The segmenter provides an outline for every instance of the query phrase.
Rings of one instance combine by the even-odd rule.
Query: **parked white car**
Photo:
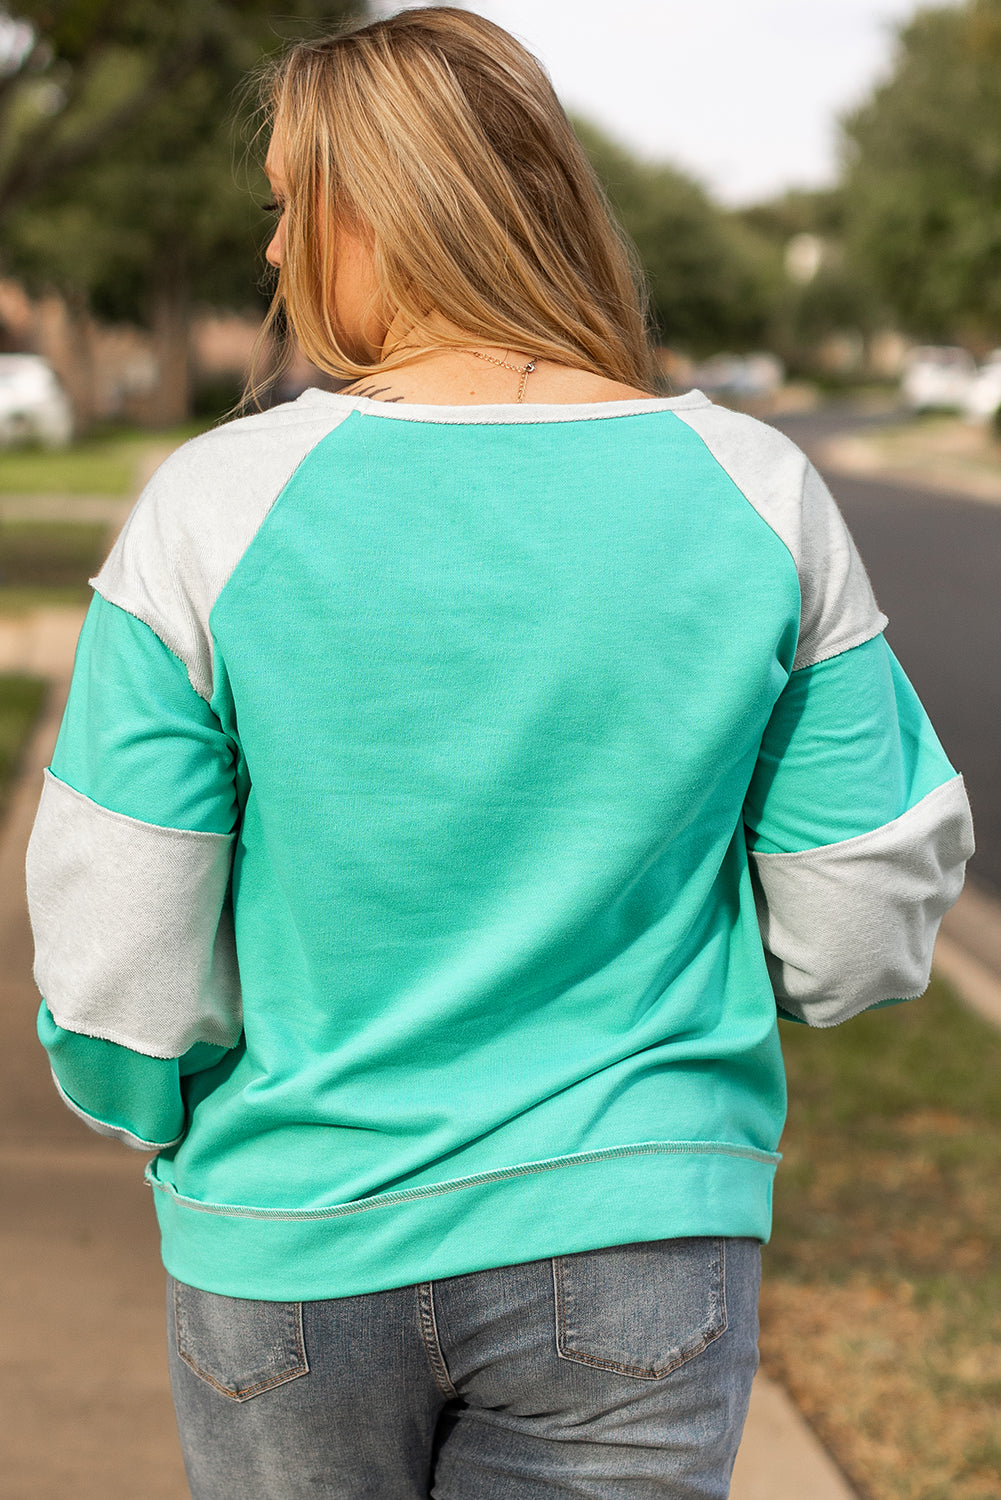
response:
[[[966,349],[953,346],[923,346],[911,350],[906,358],[901,385],[901,396],[906,405],[915,411],[941,409],[962,410],[976,374],[976,363]]]
[[[781,361],[771,353],[760,352],[737,356],[726,354],[716,355],[693,369],[691,376],[692,385],[708,395],[730,396],[734,398],[763,398],[775,395],[782,388],[786,372]]]
[[[68,443],[73,434],[73,415],[70,403],[51,366],[40,356],[29,354],[0,354],[0,446],[27,441],[37,441],[46,446],[57,447]]]
[[[977,371],[970,384],[963,407],[963,414],[969,422],[985,423],[991,420],[1001,407],[1001,348],[990,353]]]

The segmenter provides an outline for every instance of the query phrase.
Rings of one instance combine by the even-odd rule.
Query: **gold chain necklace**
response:
[[[492,364],[512,371],[520,375],[521,379],[516,399],[519,403],[523,400],[526,388],[528,375],[536,369],[536,359],[532,359],[524,366],[516,365],[496,358],[472,349],[467,349],[463,351]]]

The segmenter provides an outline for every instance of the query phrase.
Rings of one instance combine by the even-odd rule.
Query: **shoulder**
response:
[[[298,400],[226,424],[186,442],[160,466],[144,490],[103,568],[92,582],[98,594],[144,621],[187,666],[193,684],[203,697],[210,696],[212,651],[209,616],[216,599],[280,494],[306,456],[350,414],[351,407],[325,399],[323,392],[308,392]]]
[[[350,414],[350,408],[323,400],[323,392],[308,392],[300,399],[224,423],[184,443],[159,466],[137,503],[136,510],[167,507],[182,513],[191,506],[207,515],[206,506],[217,511],[229,498],[245,502],[252,495],[257,502],[273,500],[305,455]]]
[[[179,561],[185,561],[185,546],[197,546],[199,565],[209,566],[217,551],[230,558],[235,548],[247,545],[286,484],[309,453],[351,414],[351,407],[324,399],[325,392],[310,391],[295,401],[225,423],[182,444],[157,468],[132,509],[120,542],[134,549],[140,541],[151,556],[158,548],[175,547]]]
[[[822,520],[821,511],[837,511],[805,453],[778,429],[752,416],[713,404],[701,392],[694,391],[679,399],[674,408],[677,416],[698,436],[704,447],[766,524],[780,537],[797,563],[801,563],[810,525]]]
[[[800,448],[777,429],[750,416],[714,405],[696,391],[678,402],[677,415],[689,425],[757,513],[785,545],[796,568],[801,596],[801,614],[796,666],[803,667],[831,657],[877,634],[886,625],[886,617],[878,610],[866,572],[838,508],[823,479]]]
[[[798,501],[809,465],[806,455],[791,439],[771,425],[747,414],[714,404],[698,390],[677,399],[673,406],[676,415],[688,425],[756,508],[776,502],[788,505],[790,498]]]

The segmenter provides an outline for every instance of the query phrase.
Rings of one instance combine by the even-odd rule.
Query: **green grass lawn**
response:
[[[866,1500],[996,1500],[1001,1491],[1001,1204],[1001,1033],[968,1011],[938,982],[921,1000],[863,1016],[830,1032],[783,1026],[791,1105],[777,1182],[774,1237],[766,1252],[762,1308],[762,1352],[764,1364],[786,1385]]]
[[[62,449],[49,450],[38,447],[23,447],[0,450],[0,494],[95,494],[126,497],[136,489],[138,464],[151,446],[175,446],[211,425],[205,421],[193,421],[183,426],[162,432],[134,429],[109,431],[88,436]]]
[[[107,525],[98,523],[13,521],[0,521],[0,611],[8,612],[37,604],[66,603],[86,603],[90,596],[87,580],[98,570],[108,551],[109,531]]]
[[[5,808],[12,777],[16,772],[20,757],[43,702],[46,689],[45,681],[20,675],[0,675],[0,812]]]

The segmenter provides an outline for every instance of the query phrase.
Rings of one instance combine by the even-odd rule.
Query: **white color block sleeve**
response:
[[[963,885],[965,863],[973,852],[972,820],[961,776],[954,776],[892,822],[870,832],[823,847],[787,853],[752,853],[759,924],[776,999],[782,1010],[814,1027],[831,1027],[888,1000],[916,998],[929,984],[934,941],[943,915],[956,902]]]
[[[755,510],[787,546],[796,566],[801,596],[801,619],[794,669],[804,668],[839,654],[876,636],[888,623],[876,604],[867,574],[844,520],[823,480],[800,449],[780,432],[753,418],[711,405],[678,411],[676,415],[701,437],[707,448]]]
[[[161,827],[110,811],[46,772],[43,794],[28,850],[27,891],[36,942],[34,977],[56,1023],[67,1031],[116,1044],[151,1058],[179,1058],[198,1042],[232,1048],[242,1028],[241,994],[231,912],[226,903],[234,836]]]

